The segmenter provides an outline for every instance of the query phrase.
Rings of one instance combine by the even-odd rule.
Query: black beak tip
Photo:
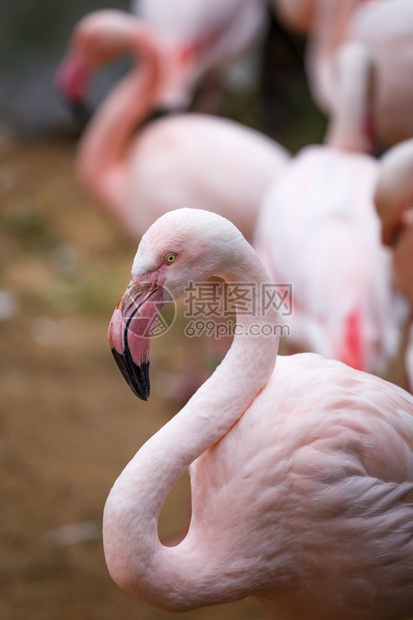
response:
[[[143,401],[148,401],[150,394],[149,367],[149,361],[144,362],[138,367],[133,361],[128,350],[123,354],[118,353],[113,347],[111,350],[116,363],[124,378],[135,395]]]
[[[83,131],[83,130],[89,122],[93,114],[92,110],[84,101],[78,100],[74,100],[67,98],[59,93],[64,104],[70,111],[72,117],[79,131]]]
[[[92,116],[92,112],[89,106],[82,102],[72,102],[69,106],[73,117],[77,125],[82,129],[88,124]]]
[[[131,388],[135,394],[136,395],[142,400],[145,402],[147,402],[149,398],[149,393],[146,397],[146,395],[139,395],[136,391]]]

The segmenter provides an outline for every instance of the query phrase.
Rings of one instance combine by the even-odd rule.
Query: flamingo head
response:
[[[223,277],[231,271],[233,263],[238,257],[241,264],[244,259],[239,249],[251,248],[234,225],[224,218],[211,212],[195,209],[180,209],[168,213],[159,218],[143,236],[133,263],[132,272],[132,279],[111,318],[108,333],[109,342],[116,362],[122,374],[134,393],[143,400],[147,400],[150,392],[149,375],[149,349],[154,326],[164,305],[183,296],[189,283],[203,281],[214,275]]]
[[[120,57],[130,53],[131,41],[138,33],[141,38],[145,37],[146,29],[136,18],[121,11],[113,10],[101,10],[90,13],[79,22],[74,31],[69,44],[69,51],[59,66],[56,75],[56,85],[59,92],[74,114],[79,120],[89,120],[90,114],[87,103],[88,87],[94,73],[106,65]]]
[[[87,124],[91,116],[91,112],[86,102],[86,95],[87,85],[89,78],[86,64],[81,53],[73,52],[63,62],[59,67],[56,76],[56,85],[59,93],[70,110],[74,118],[82,127]]]

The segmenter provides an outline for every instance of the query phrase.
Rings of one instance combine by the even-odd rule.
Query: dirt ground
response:
[[[136,243],[125,238],[109,216],[94,206],[76,184],[73,169],[74,143],[60,139],[20,144],[3,137],[0,144],[0,331],[2,347],[0,381],[1,404],[0,425],[0,619],[5,620],[104,620],[181,618],[194,619],[219,618],[257,619],[266,617],[251,601],[171,616],[131,599],[110,580],[103,556],[101,533],[102,509],[111,485],[141,444],[173,415],[178,406],[161,398],[155,378],[182,365],[182,339],[172,330],[154,345],[151,364],[154,392],[148,404],[135,399],[115,366],[107,342],[107,327],[113,308],[127,284]],[[184,480],[170,496],[161,516],[160,533],[165,539],[179,534],[187,510],[188,480]]]

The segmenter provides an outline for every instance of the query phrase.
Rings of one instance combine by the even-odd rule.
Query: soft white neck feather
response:
[[[223,602],[235,598],[221,586],[218,567],[209,566],[190,543],[196,532],[196,523],[192,522],[187,537],[176,547],[164,547],[159,541],[157,528],[159,514],[167,494],[192,462],[206,450],[222,438],[238,420],[267,382],[273,371],[278,349],[278,334],[271,336],[236,335],[230,349],[222,363],[179,413],[145,444],[126,467],[116,482],[107,500],[104,515],[104,548],[109,569],[114,580],[124,589],[153,605],[170,610],[183,610],[209,603],[202,598],[206,595],[197,589],[201,572],[205,579],[211,578],[214,602]],[[238,333],[248,334],[252,325],[277,324],[277,314],[274,308],[264,309],[261,293],[261,284],[270,280],[251,247],[245,244],[250,250],[247,270],[244,264],[231,273],[222,274],[228,282],[255,283],[256,299],[256,316],[237,316]]]

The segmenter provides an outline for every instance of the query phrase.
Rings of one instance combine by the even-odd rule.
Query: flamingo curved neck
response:
[[[326,137],[326,141],[330,146],[341,150],[372,153],[375,149],[375,140],[371,115],[371,94],[373,86],[373,68],[370,55],[363,45],[354,41],[342,46],[336,55],[335,62],[336,83],[334,99],[331,103],[332,107]]]
[[[331,52],[346,39],[348,32],[352,16],[360,3],[360,0],[319,0],[319,4],[315,24],[315,34],[324,50]]]
[[[267,308],[262,286],[270,280],[251,248],[250,269],[225,275],[225,281],[249,285],[254,282],[255,306],[254,316],[237,315],[237,333],[231,347],[222,363],[179,413],[144,445],[126,467],[116,482],[108,498],[104,513],[104,543],[106,560],[112,577],[123,589],[155,606],[169,610],[184,610],[211,603],[211,598],[205,601],[197,584],[210,580],[209,595],[216,603],[234,600],[222,585],[218,566],[211,569],[197,549],[196,539],[197,524],[192,521],[186,538],[176,547],[164,547],[159,541],[157,527],[160,510],[169,491],[194,460],[224,436],[242,415],[266,384],[274,369],[278,348],[278,331],[273,329],[271,336],[264,336],[262,328],[265,324],[277,325],[277,314],[274,306]]]
[[[315,78],[318,83],[318,89],[324,104],[329,108],[331,96],[334,67],[333,57],[335,52],[342,43],[346,40],[350,25],[351,18],[360,0],[318,0],[318,5],[316,11],[316,16],[314,22],[314,31],[311,37],[309,45],[310,64],[315,68]]]
[[[125,202],[125,193],[129,190],[125,182],[127,150],[135,131],[150,114],[158,90],[160,78],[160,59],[150,36],[142,24],[133,28],[125,28],[122,51],[130,51],[138,65],[116,86],[99,107],[89,125],[80,146],[77,161],[78,174],[86,186],[94,192],[96,198],[117,211],[121,211]],[[102,35],[102,41],[109,34],[106,30]]]

